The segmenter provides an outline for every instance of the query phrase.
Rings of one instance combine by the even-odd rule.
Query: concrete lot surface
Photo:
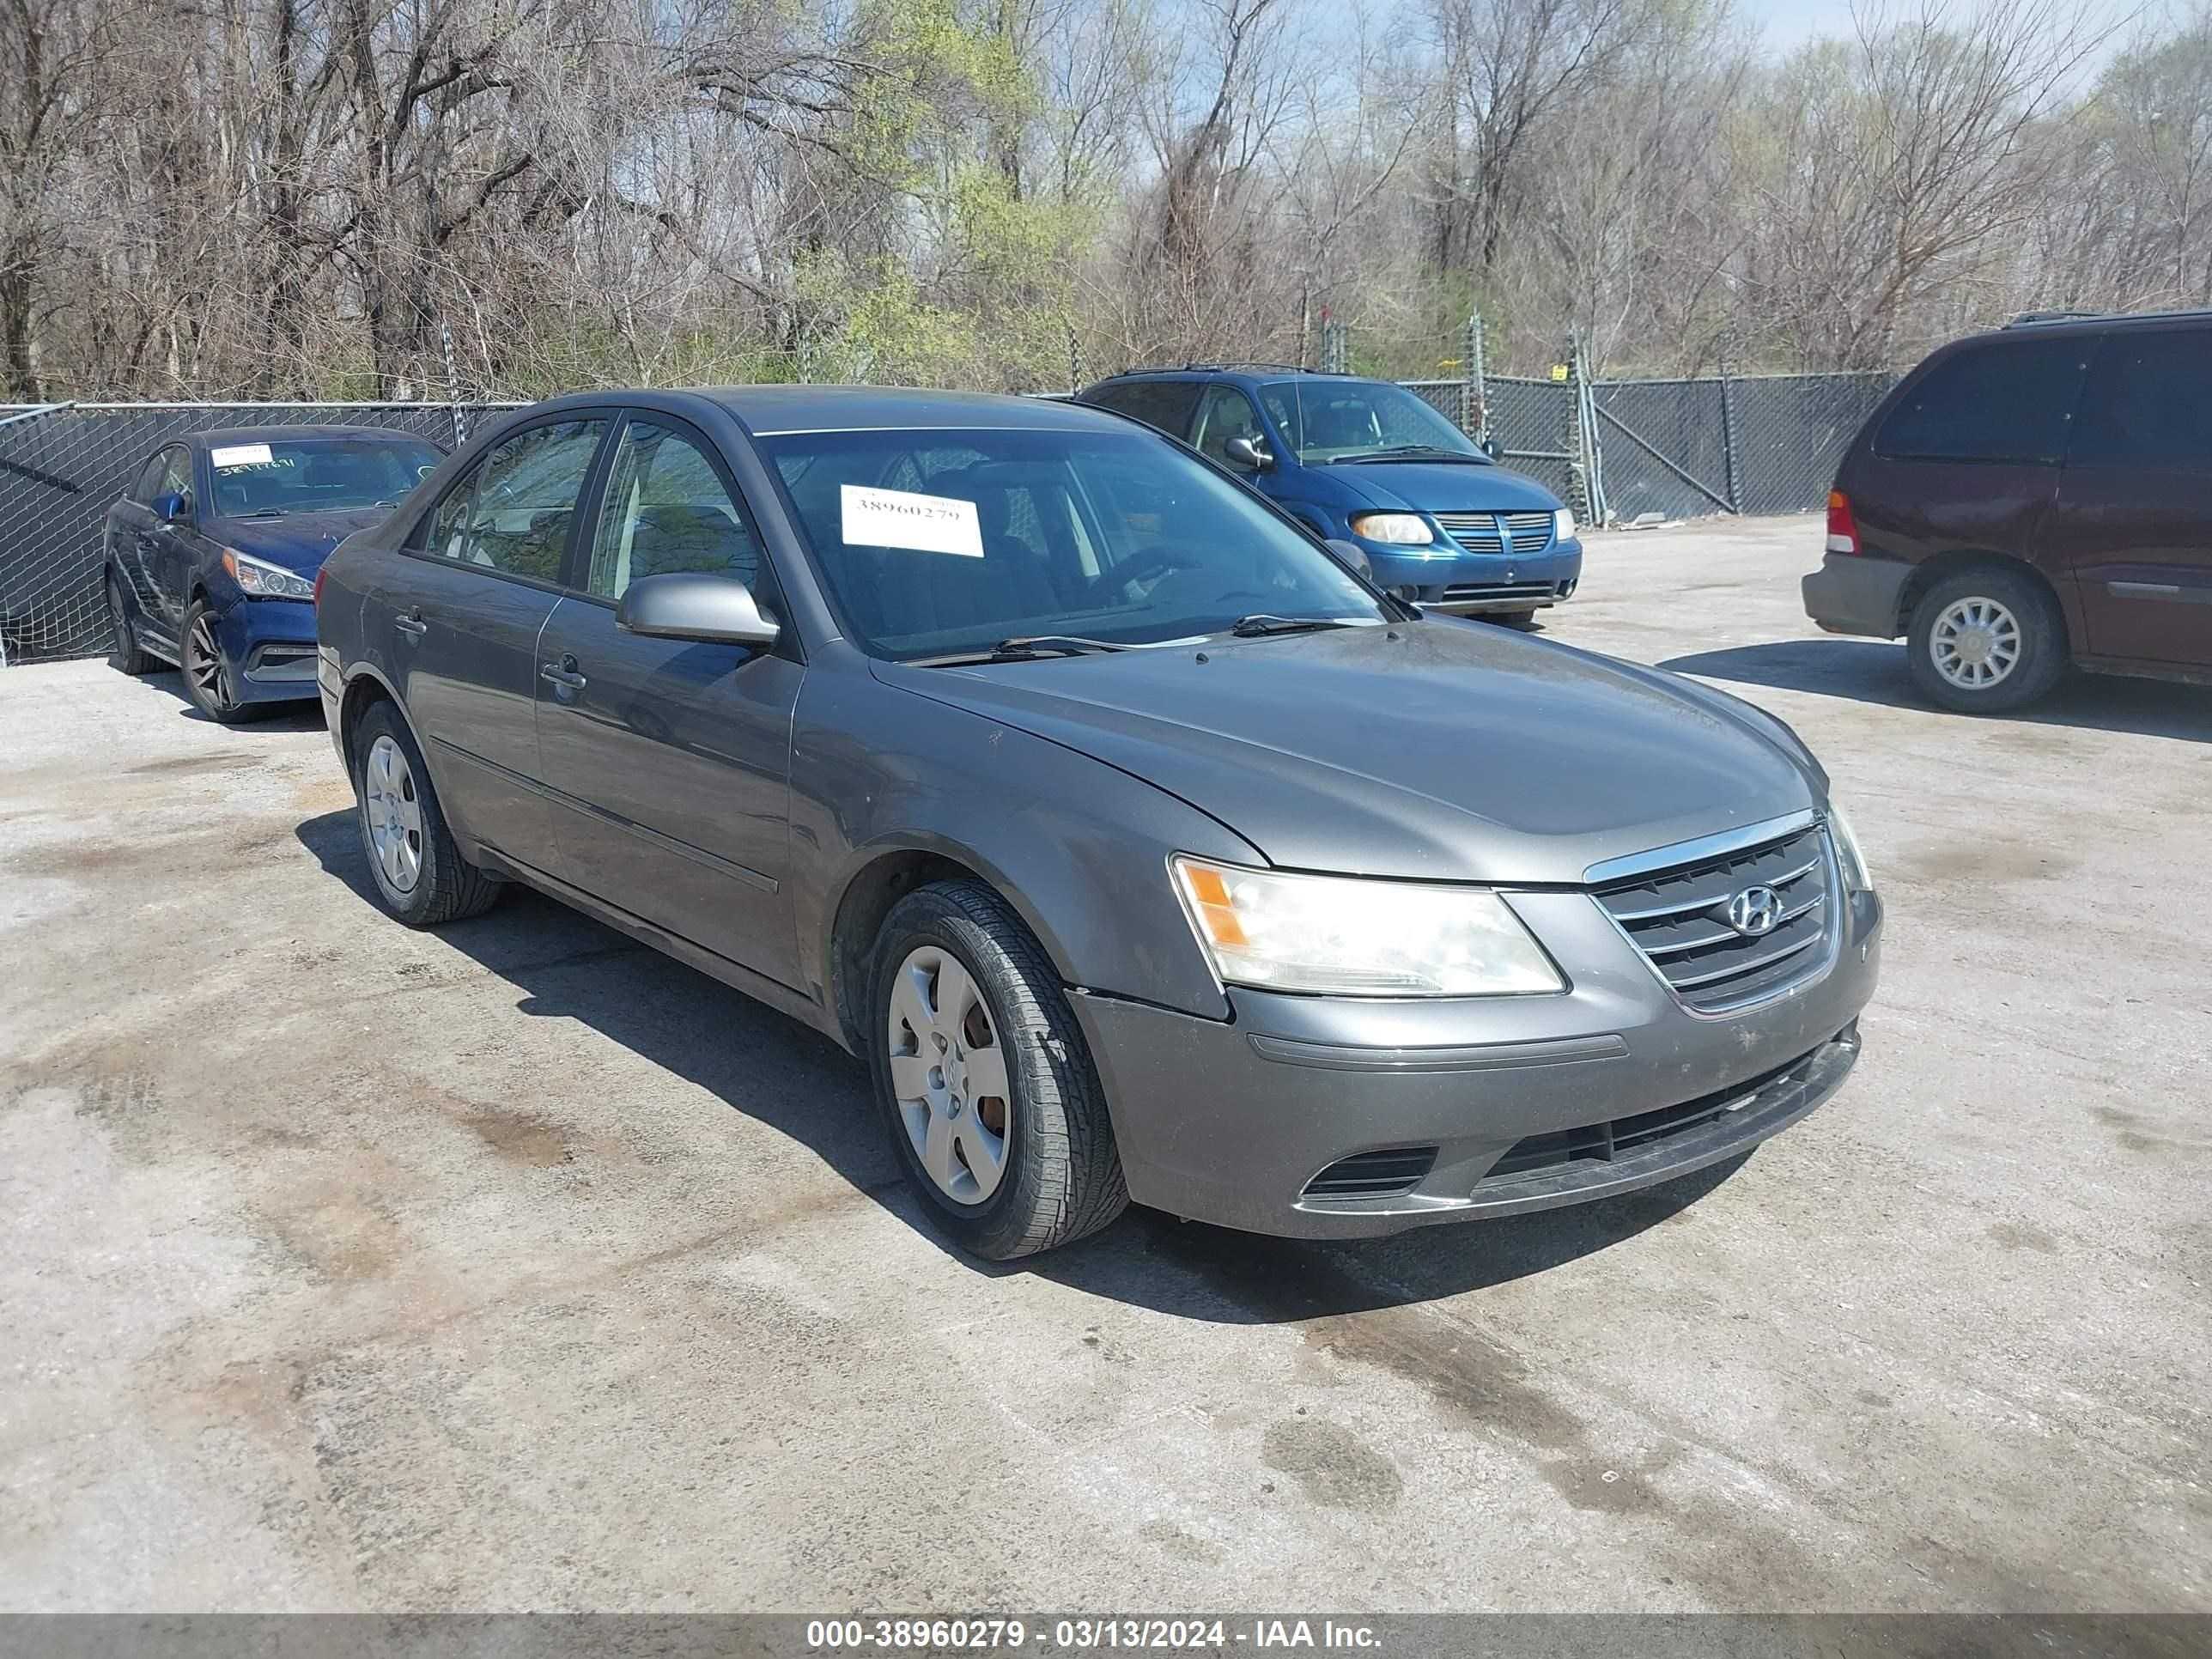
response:
[[[529,895],[437,936],[408,933],[372,908],[343,778],[313,717],[226,731],[191,715],[173,676],[134,682],[95,662],[0,672],[0,1607],[78,1608],[1611,1608],[2193,1610],[2212,1609],[2212,692],[2083,680],[2024,720],[1980,722],[1913,706],[1899,647],[1816,637],[1797,608],[1796,578],[1818,558],[1819,522],[1796,519],[1594,539],[1583,593],[1545,624],[1555,637],[1705,676],[1790,720],[1833,770],[1891,906],[1886,974],[1858,1073],[1839,1098],[1740,1165],[1607,1206],[1338,1248],[1260,1241],[1138,1212],[1092,1243],[1012,1271],[980,1267],[939,1243],[879,1140],[856,1062],[709,981]],[[1482,764],[1483,709],[1469,704],[1467,762]]]

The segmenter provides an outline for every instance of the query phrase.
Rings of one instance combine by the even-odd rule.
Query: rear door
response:
[[[1868,555],[1916,561],[1953,551],[1992,551],[2030,560],[2053,497],[2086,364],[2097,342],[2094,334],[2040,335],[2027,331],[1971,343],[1933,359],[1883,416],[1869,447],[1853,455],[1845,485]],[[2070,584],[2056,570],[2050,572],[2071,610]]]
[[[560,597],[560,581],[597,451],[614,421],[608,411],[583,411],[549,417],[503,437],[428,511],[410,534],[402,557],[380,561],[368,582],[369,649],[388,664],[450,819],[465,844],[488,845],[518,862],[549,871],[554,863],[552,812],[543,792],[536,725],[539,637]]]
[[[2117,330],[2107,335],[2091,368],[2045,539],[2048,559],[2070,571],[2081,599],[2089,652],[2098,656],[2175,665],[2212,666],[2212,328],[2194,325]]]
[[[579,536],[579,587],[555,609],[540,645],[538,716],[544,781],[554,793],[561,878],[659,927],[785,984],[796,984],[795,934],[787,882],[791,725],[804,669],[791,631],[769,650],[635,636],[616,625],[616,605],[632,581],[653,574],[706,571],[746,583],[766,614],[788,620],[747,501],[711,439],[685,422],[661,413],[633,412],[624,422],[608,464],[595,524]]]

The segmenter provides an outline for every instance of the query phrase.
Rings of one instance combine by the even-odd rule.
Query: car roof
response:
[[[2024,313],[1998,328],[1968,338],[2001,337],[2027,333],[2069,335],[2175,325],[2212,324],[2212,310],[2198,308],[2136,313],[2105,313],[2064,311]]]
[[[927,389],[853,386],[771,385],[674,390],[607,389],[569,394],[532,407],[531,415],[618,404],[681,415],[708,404],[733,416],[757,436],[813,431],[978,428],[1106,431],[1128,431],[1130,423],[1121,417],[1065,399]]]
[[[434,440],[400,429],[369,425],[342,425],[289,424],[212,429],[193,432],[180,441],[189,445],[207,447],[257,442],[294,441],[307,440],[349,438],[398,439],[434,444]]]
[[[1108,377],[1097,384],[1133,380],[1194,380],[1255,385],[1298,379],[1359,381],[1373,378],[1286,364],[1264,363],[1193,363],[1176,366],[1157,366],[1130,369]]]

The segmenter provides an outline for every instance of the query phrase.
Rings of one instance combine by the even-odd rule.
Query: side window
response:
[[[2089,374],[2068,459],[2072,465],[2117,465],[2212,472],[2212,398],[2206,392],[2212,378],[2212,331],[2162,330],[2148,333],[2116,332],[2108,337]]]
[[[556,422],[528,428],[491,448],[467,480],[451,491],[428,519],[422,551],[549,582],[560,580],[564,551],[590,465],[607,423],[601,416]]]
[[[610,471],[592,551],[587,591],[602,598],[618,599],[634,580],[681,571],[733,576],[762,597],[760,544],[749,515],[725,484],[697,442],[673,427],[637,416],[624,427]]]
[[[1241,436],[1257,442],[1262,437],[1257,415],[1249,399],[1240,390],[1223,384],[1208,387],[1200,405],[1197,425],[1192,439],[1193,445],[1214,461],[1235,470],[1246,471],[1227,455],[1225,446],[1231,439]]]
[[[142,504],[149,504],[162,493],[161,481],[166,473],[168,461],[168,452],[165,450],[157,453],[146,462],[130,489],[130,499]]]
[[[1184,380],[1139,380],[1115,383],[1102,389],[1091,400],[1133,417],[1180,439],[1185,435],[1199,391],[1197,382]]]
[[[1927,374],[1886,418],[1874,447],[1887,459],[2054,465],[2063,454],[2084,368],[2094,337],[2079,337],[1996,341],[1957,352]]]

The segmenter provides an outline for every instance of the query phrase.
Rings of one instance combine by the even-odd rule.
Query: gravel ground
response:
[[[1898,647],[1817,637],[1797,608],[1796,579],[1818,558],[1818,522],[1792,519],[1594,538],[1583,593],[1544,623],[1556,637],[1709,678],[1793,721],[1836,775],[1891,905],[1885,972],[1860,1069],[1841,1097],[1736,1168],[1604,1206],[1340,1248],[1261,1241],[1138,1212],[1089,1244],[1012,1271],[970,1262],[939,1243],[877,1137],[860,1067],[818,1037],[556,905],[526,896],[439,936],[407,933],[371,908],[343,779],[314,718],[226,731],[191,715],[173,675],[132,682],[95,662],[0,672],[0,1608],[1042,1608],[2190,1610],[2212,1609],[2208,1188],[2212,692],[2084,679],[2025,720],[1978,722],[1914,706]]]

